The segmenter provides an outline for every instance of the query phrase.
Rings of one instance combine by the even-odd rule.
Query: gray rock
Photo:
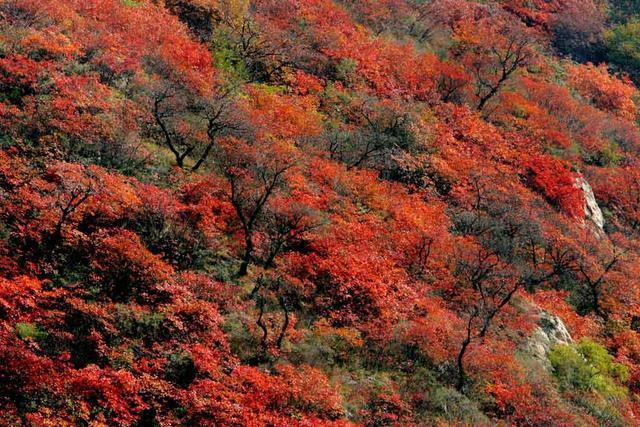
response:
[[[574,342],[564,323],[560,318],[545,311],[541,311],[538,326],[531,336],[523,343],[522,350],[533,358],[537,360],[546,368],[550,370],[551,366],[548,360],[547,356],[550,350],[555,346],[561,344],[568,344]]]
[[[585,214],[585,219],[592,222],[595,225],[597,234],[604,234],[604,216],[595,198],[592,188],[585,178],[582,176],[576,180],[576,186],[582,190],[585,198],[584,210]]]

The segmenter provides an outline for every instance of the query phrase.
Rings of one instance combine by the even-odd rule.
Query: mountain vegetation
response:
[[[0,426],[442,426],[446,425],[625,426],[640,424],[640,126],[640,1],[627,0],[0,0]]]

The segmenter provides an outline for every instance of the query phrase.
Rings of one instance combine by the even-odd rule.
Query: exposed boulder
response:
[[[543,364],[547,369],[552,369],[547,357],[548,352],[556,345],[572,343],[573,340],[564,323],[559,317],[542,310],[538,322],[538,326],[534,332],[523,344],[522,350]]]
[[[576,183],[577,187],[583,191],[585,200],[584,209],[585,215],[585,219],[592,222],[595,225],[597,234],[604,234],[604,216],[595,198],[592,188],[583,176],[577,178]]]

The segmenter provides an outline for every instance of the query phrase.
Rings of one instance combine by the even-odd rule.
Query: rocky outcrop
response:
[[[585,214],[585,220],[594,223],[597,234],[604,234],[604,216],[595,198],[592,188],[583,176],[576,179],[576,186],[582,190],[585,198],[584,210]]]
[[[573,340],[564,323],[559,317],[545,311],[541,311],[537,327],[533,334],[523,343],[522,350],[533,358],[539,361],[545,368],[552,369],[547,357],[548,352],[556,345],[572,343]]]

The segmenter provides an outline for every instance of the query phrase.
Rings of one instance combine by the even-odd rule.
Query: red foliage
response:
[[[549,202],[568,215],[575,218],[584,218],[584,196],[577,184],[578,175],[571,171],[570,165],[565,162],[545,155],[530,158],[526,164],[526,178],[528,185],[541,193]]]
[[[249,1],[180,0],[6,0],[0,10],[0,425],[295,425],[462,425],[489,422],[522,425],[596,424],[594,409],[633,425],[640,386],[640,244],[640,178],[638,164],[637,90],[630,80],[611,74],[604,65],[579,65],[553,55],[549,42],[562,28],[600,37],[602,11],[591,1],[582,17],[576,0],[414,1],[255,0]],[[593,337],[630,370],[629,395],[595,402],[595,392],[561,387],[524,345],[539,328],[541,309],[561,317],[574,338]],[[588,223],[580,180],[590,181],[607,223],[603,230]]]
[[[139,390],[134,378],[129,372],[121,371],[103,370],[94,365],[90,365],[83,369],[76,371],[69,381],[71,392],[80,399],[81,403],[77,409],[77,417],[85,422],[102,423],[111,423],[127,425],[137,419],[139,412],[145,408],[145,404],[138,394]]]
[[[116,301],[127,301],[131,296],[143,301],[163,300],[169,298],[173,293],[173,269],[161,260],[159,256],[151,254],[144,246],[137,235],[125,230],[116,230],[108,233],[101,233],[96,236],[96,245],[92,265],[95,279],[103,289],[104,295]]]

